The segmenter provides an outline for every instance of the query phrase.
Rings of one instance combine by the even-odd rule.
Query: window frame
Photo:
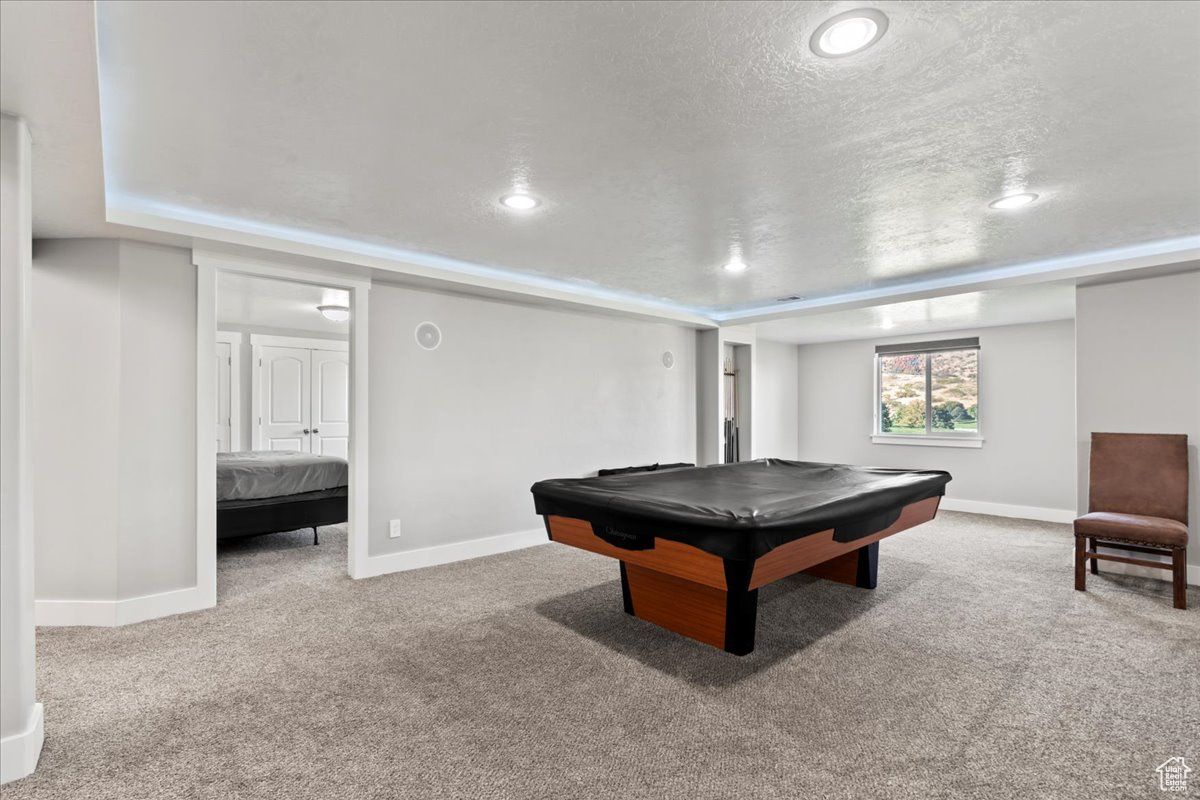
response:
[[[970,338],[876,346],[874,362],[872,429],[871,438],[875,444],[981,448],[984,440],[980,411],[982,403],[982,348],[978,338]],[[933,407],[932,402],[932,356],[939,352],[955,352],[964,350],[976,350],[976,430],[969,432],[954,433],[950,432],[937,433],[932,426]],[[920,354],[924,357],[924,368],[925,434],[896,434],[881,431],[882,415],[882,359],[887,356]]]

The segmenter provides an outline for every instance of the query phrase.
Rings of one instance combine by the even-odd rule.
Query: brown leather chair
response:
[[[1093,433],[1090,458],[1089,513],[1074,520],[1075,544],[1075,588],[1083,592],[1086,587],[1085,562],[1090,560],[1092,574],[1098,574],[1098,559],[1173,570],[1174,607],[1186,609],[1186,550],[1188,538],[1188,456],[1186,435]],[[1098,545],[1132,552],[1171,556],[1171,563],[1097,552]]]

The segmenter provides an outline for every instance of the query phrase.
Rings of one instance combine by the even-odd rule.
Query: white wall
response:
[[[132,598],[196,585],[196,445],[193,425],[196,412],[196,277],[189,251],[128,241],[120,242],[121,334],[120,434],[118,472],[120,479],[120,537],[118,599]]]
[[[33,392],[37,402],[31,417],[35,475],[44,476],[35,486],[37,525],[36,589],[38,598],[114,599],[117,595],[119,508],[119,471],[117,467],[121,431],[120,374],[121,355],[119,242],[115,240],[40,240],[34,244],[33,297],[34,349]]]
[[[696,402],[697,447],[694,463],[703,466],[720,463],[723,457],[723,371],[721,365],[725,354],[719,329],[695,331],[695,356]]]
[[[193,587],[196,583],[195,435],[196,381],[196,282],[188,251],[128,241],[82,239],[37,241],[34,251],[34,409],[32,427],[35,444],[35,510],[41,513],[36,525],[36,590],[40,620],[60,624],[113,624],[118,602]]]
[[[1069,321],[959,331],[913,337],[895,337],[798,347],[799,457],[803,460],[860,464],[889,467],[945,469],[953,475],[946,497],[959,500],[1052,510],[1056,519],[1073,517],[1076,496],[1074,324]],[[881,343],[958,338],[978,335],[981,345],[980,428],[985,441],[980,449],[881,444],[872,443],[874,347]]]
[[[756,346],[756,380],[755,429],[756,457],[768,457],[794,460],[798,458],[799,430],[798,388],[798,346],[758,339]]]
[[[31,403],[31,233],[30,138],[24,121],[4,114],[0,118],[0,782],[18,779],[35,770],[43,739],[41,704],[36,702],[33,575],[34,547],[31,442],[28,432]]]
[[[239,442],[232,444],[237,449],[247,451],[253,449],[252,443],[254,420],[254,411],[252,407],[252,389],[253,371],[256,365],[252,356],[251,335],[288,336],[309,339],[325,339],[344,342],[350,340],[347,335],[308,331],[304,330],[262,326],[229,322],[218,322],[218,331],[238,333],[243,335],[240,351],[240,398],[234,398],[234,403],[240,403],[241,427]]]
[[[1189,436],[1190,480],[1189,565],[1200,565],[1200,466],[1197,462],[1197,450],[1200,445],[1200,271],[1100,286],[1079,287],[1077,291],[1078,440],[1079,508],[1086,511],[1090,433],[1095,432],[1183,433]]]
[[[373,555],[541,529],[529,489],[538,479],[591,475],[599,468],[658,462],[693,461],[696,453],[695,335],[691,329],[546,309],[375,284],[370,297],[370,550]],[[414,327],[425,319],[439,324],[444,338],[439,350],[425,351],[414,342]],[[401,519],[403,535],[395,540],[388,537],[389,519]],[[664,368],[661,355],[668,349],[676,355],[673,369]]]

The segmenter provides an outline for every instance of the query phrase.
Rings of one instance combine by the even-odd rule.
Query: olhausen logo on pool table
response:
[[[630,533],[616,529],[610,526],[606,526],[605,529],[606,534],[628,540],[637,540],[638,538],[637,534]]]

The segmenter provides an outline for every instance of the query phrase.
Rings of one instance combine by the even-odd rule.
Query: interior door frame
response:
[[[365,273],[352,275],[341,272],[332,267],[299,265],[303,258],[277,261],[218,251],[195,248],[192,257],[197,273],[197,406],[196,410],[197,462],[196,506],[197,585],[207,607],[216,605],[216,454],[211,445],[215,392],[212,361],[215,357],[217,310],[216,280],[218,273],[253,275],[346,290],[350,295],[350,429],[347,570],[352,578],[366,577],[368,562],[369,481],[368,476],[368,346],[370,277]]]
[[[218,330],[213,343],[230,343],[230,416],[229,420],[230,430],[230,445],[233,452],[241,449],[241,388],[240,384],[241,370],[241,349],[243,341],[243,334],[239,332],[222,331]]]
[[[263,347],[286,347],[313,350],[317,349],[322,350],[347,352],[351,349],[348,341],[336,339],[326,339],[259,334],[250,334],[250,342],[252,349],[251,384],[252,388],[251,399],[251,419],[249,423],[252,433],[251,442],[253,449],[261,449],[262,437],[262,426],[261,422],[262,384],[261,360]]]

